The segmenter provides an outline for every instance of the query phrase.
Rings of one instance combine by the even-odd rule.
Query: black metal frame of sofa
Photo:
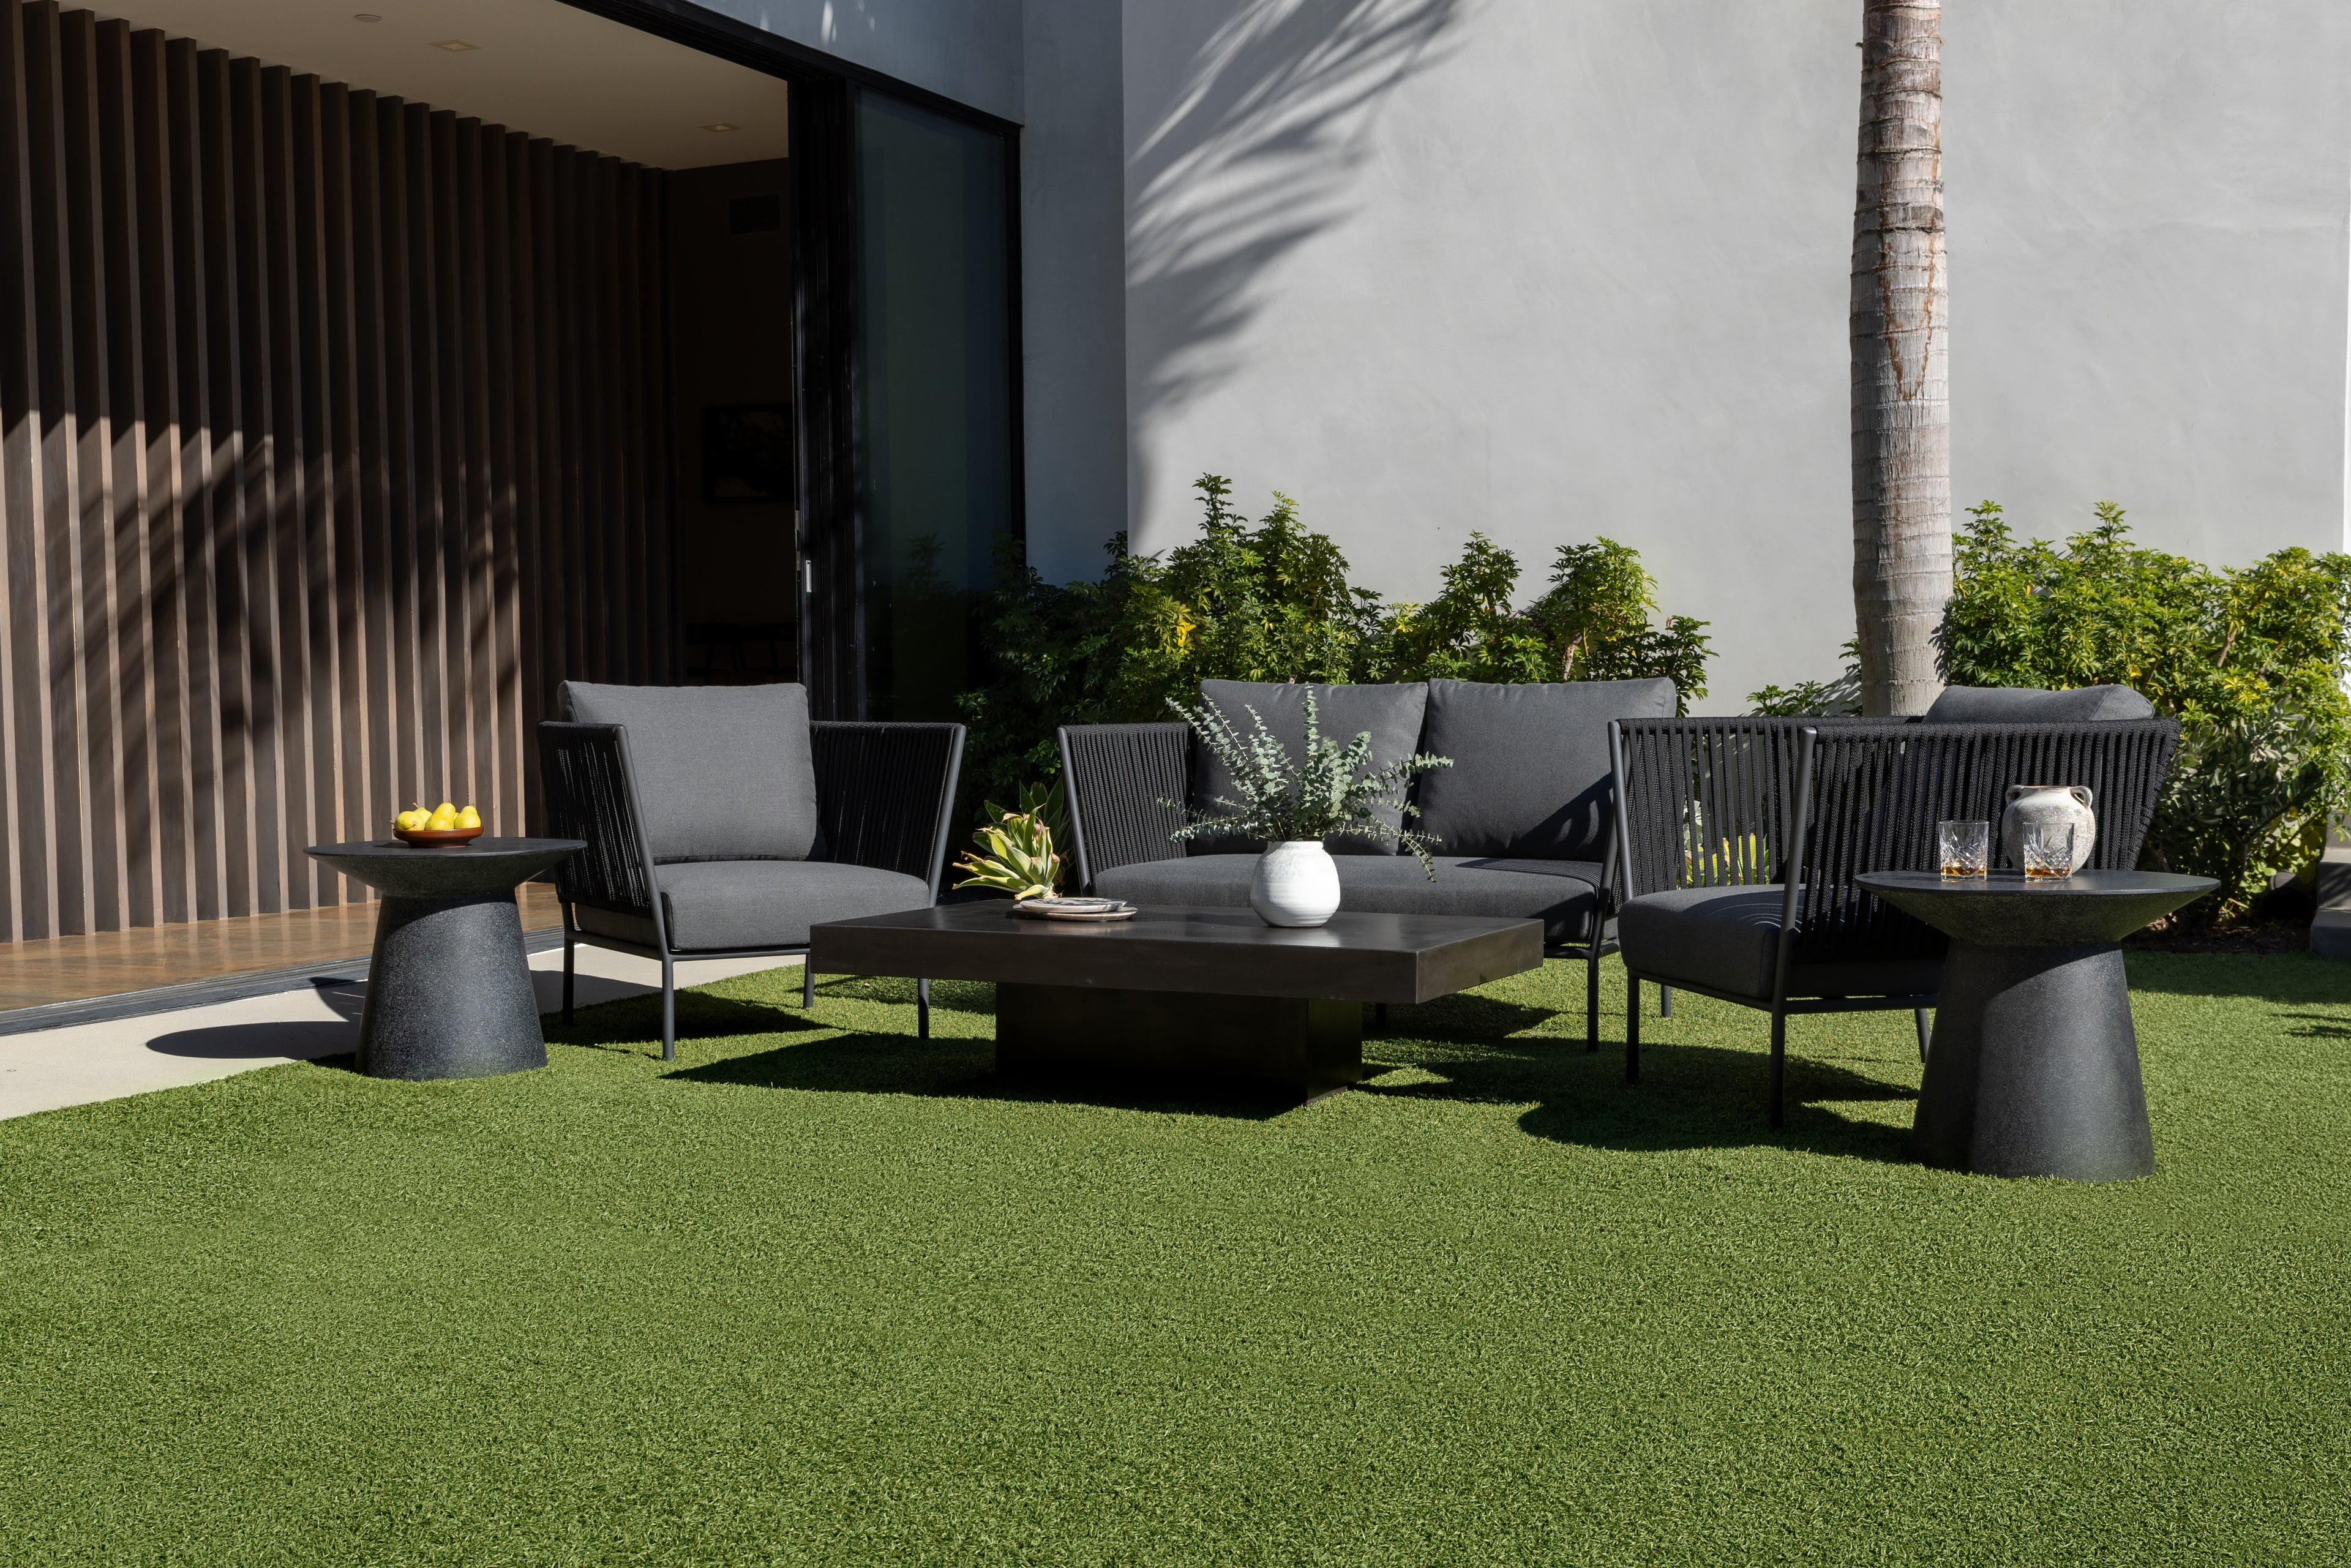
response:
[[[1644,978],[1771,1013],[1770,1125],[1782,1126],[1786,1019],[1790,1014],[1913,1009],[1924,1055],[1937,992],[1789,994],[1797,963],[1891,964],[1940,954],[1944,938],[1858,887],[1854,877],[1873,870],[1936,869],[1936,824],[1946,820],[1999,820],[2007,786],[2034,779],[2090,785],[2096,796],[2100,831],[2089,864],[2105,870],[2135,867],[2179,736],[2176,720],[2157,719],[2054,724],[1928,724],[1899,720],[1737,718],[1611,721],[1610,737],[1625,904],[1651,894],[1699,886],[1781,886],[1783,890],[1771,992],[1754,996],[1635,969],[1628,954],[1627,1082],[1639,1081],[1639,988]]]
[[[1097,872],[1144,862],[1181,857],[1185,851],[1168,836],[1185,822],[1183,808],[1166,803],[1186,799],[1190,774],[1191,729],[1186,724],[1170,722],[1061,727],[1058,734],[1073,859],[1080,886],[1091,889]],[[1582,958],[1587,966],[1587,1052],[1599,1050],[1599,962],[1618,950],[1611,918],[1616,858],[1613,826],[1600,862],[1603,872],[1589,944],[1545,945],[1545,957]]]
[[[564,914],[563,1021],[573,1019],[574,949],[581,945],[654,958],[662,965],[663,1058],[674,1060],[674,962],[806,954],[807,944],[723,949],[672,949],[653,862],[642,832],[626,727],[545,721],[538,727],[550,835],[584,840],[589,846],[557,868],[557,887]],[[950,833],[964,742],[964,727],[954,724],[816,721],[810,726],[819,814],[829,860],[920,877],[935,904]],[[657,941],[649,945],[579,927],[575,904],[651,921]],[[929,982],[917,981],[918,1033],[929,1038]],[[802,1006],[814,1006],[814,972],[804,970]]]

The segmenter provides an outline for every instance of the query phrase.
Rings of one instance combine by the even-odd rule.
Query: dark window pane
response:
[[[861,301],[858,343],[868,715],[873,718],[952,719],[954,695],[974,685],[973,595],[987,583],[992,542],[1013,525],[1011,377],[1006,147],[1004,138],[867,91],[859,93],[856,120]]]

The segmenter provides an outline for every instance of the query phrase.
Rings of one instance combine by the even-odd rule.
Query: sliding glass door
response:
[[[860,532],[857,545],[864,716],[876,719],[958,718],[953,699],[980,680],[974,601],[989,580],[991,552],[998,537],[1019,531],[1017,361],[1009,137],[862,88],[854,90],[852,117],[857,295],[854,339],[856,480]]]

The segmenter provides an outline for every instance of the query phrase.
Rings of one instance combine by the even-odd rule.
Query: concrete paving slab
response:
[[[353,1051],[365,992],[365,982],[349,982],[158,1013],[0,1038],[0,1119],[216,1080],[256,1069]],[[582,947],[577,956],[576,1002],[580,1007],[645,993],[658,988],[659,963],[628,955]],[[798,966],[799,957],[681,962],[676,967],[682,988],[773,967]],[[559,948],[529,956],[541,1012],[553,1012],[560,1004],[562,955]]]

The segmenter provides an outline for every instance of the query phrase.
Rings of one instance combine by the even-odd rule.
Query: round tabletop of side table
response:
[[[536,998],[528,966],[515,888],[587,846],[580,840],[481,837],[459,847],[415,848],[395,840],[309,847],[307,852],[325,866],[374,887],[382,894],[360,1027],[360,1070],[372,1076],[413,1080],[485,1076],[543,1067],[547,1060]]]
[[[1910,1146],[1913,1156],[1928,1166],[2005,1176],[2056,1176],[2085,1182],[2126,1179],[2153,1173],[2154,1152],[2119,942],[2123,937],[2219,887],[2210,878],[2143,872],[2083,871],[2067,877],[2029,879],[2012,871],[1970,878],[1919,872],[1873,872],[1855,878],[1861,887],[1951,936]]]

